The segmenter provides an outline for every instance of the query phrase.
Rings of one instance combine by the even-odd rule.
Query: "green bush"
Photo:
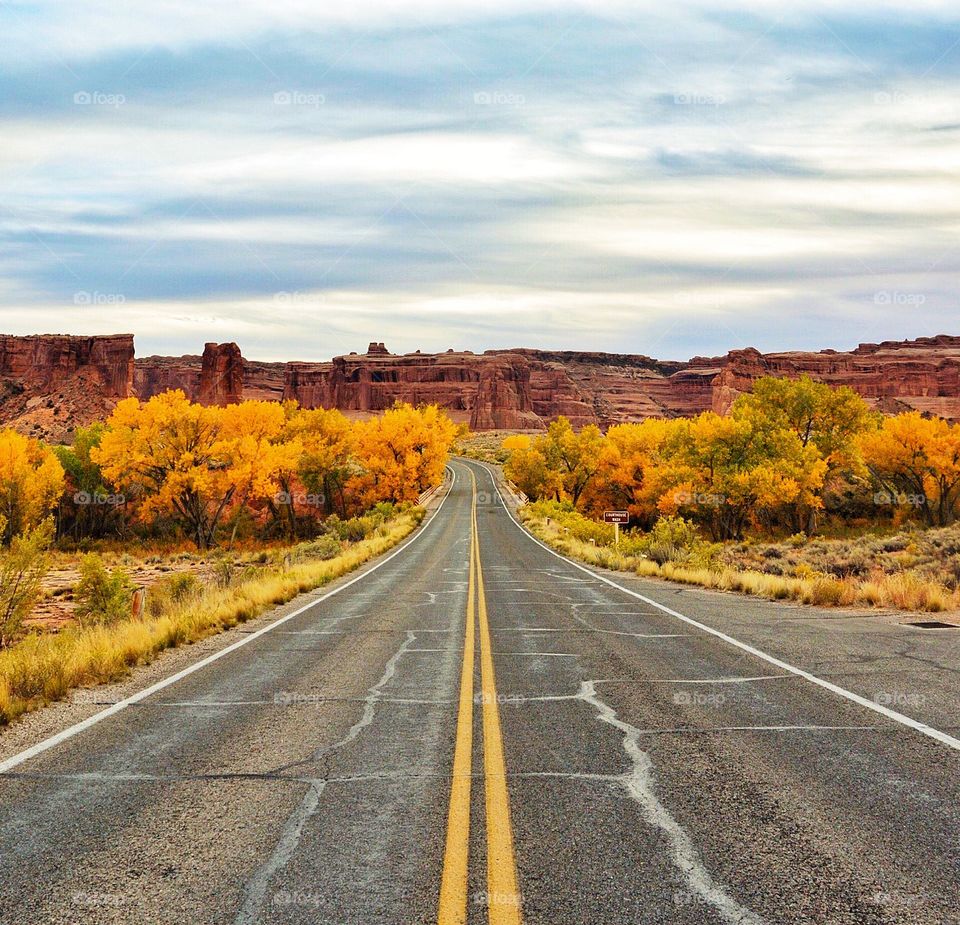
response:
[[[638,544],[648,557],[659,565],[670,563],[681,563],[705,567],[710,567],[717,556],[720,547],[704,541],[696,527],[679,516],[661,516],[647,535]]]
[[[53,537],[53,521],[47,521],[32,530],[14,537],[8,551],[3,554],[0,560],[0,648],[8,645],[19,631],[23,621],[33,610],[41,594],[42,582],[49,569],[49,560],[47,552]]]
[[[236,569],[236,563],[232,558],[225,556],[221,556],[216,558],[213,564],[214,574],[214,580],[218,588],[225,589],[232,585]]]
[[[174,602],[179,603],[197,595],[202,589],[202,583],[194,574],[187,572],[171,575],[167,580],[171,597]]]
[[[107,570],[100,555],[90,553],[83,558],[80,568],[80,580],[74,591],[75,614],[80,624],[111,624],[130,617],[134,586],[128,574],[121,568]]]
[[[342,550],[342,543],[335,535],[321,535],[316,540],[306,543],[302,543],[293,548],[290,553],[291,560],[300,561],[312,559],[329,560],[339,555]]]

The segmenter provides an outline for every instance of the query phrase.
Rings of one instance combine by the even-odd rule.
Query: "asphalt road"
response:
[[[283,623],[261,620],[210,650],[212,661],[130,702],[63,713],[63,728],[82,718],[88,727],[38,739],[32,753],[0,751],[0,922],[37,923],[324,923],[328,925],[487,922],[497,925],[618,925],[622,923],[850,923],[960,924],[959,630],[921,630],[879,617],[797,607],[590,573],[544,549],[515,524],[484,466],[456,461],[454,486],[434,518],[398,551],[285,614]]]

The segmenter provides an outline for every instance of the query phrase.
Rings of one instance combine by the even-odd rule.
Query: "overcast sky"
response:
[[[382,340],[395,352],[530,346],[635,352],[679,360],[754,344],[763,350],[849,348],[860,342],[960,332],[960,6],[950,3],[522,2],[434,0],[167,0],[0,0],[0,332],[136,333],[138,354],[199,352],[206,340],[236,340],[251,359],[323,359]]]

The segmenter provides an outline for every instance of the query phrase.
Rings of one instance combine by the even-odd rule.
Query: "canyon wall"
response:
[[[134,376],[134,335],[81,337],[61,335],[0,336],[0,422],[15,427],[25,434],[56,440],[63,439],[77,427],[107,416],[117,400],[132,395]]]
[[[563,414],[578,427],[593,423],[605,428],[620,422],[690,415],[711,409],[721,413],[760,376],[796,377],[805,374],[823,382],[853,387],[874,406],[888,413],[912,409],[960,421],[960,337],[944,335],[902,342],[866,343],[851,351],[787,352],[763,354],[752,348],[732,351],[723,357],[696,357],[686,362],[662,361],[641,355],[527,349],[394,355],[380,342],[372,342],[366,354],[355,353],[325,362],[264,363],[245,359],[237,343],[206,344],[202,355],[134,359],[133,337],[0,336],[0,422],[51,440],[65,439],[77,425],[104,418],[118,399],[133,395],[145,400],[170,388],[183,390],[192,401],[222,405],[248,399],[297,401],[305,407],[335,407],[354,417],[387,410],[396,401],[440,404],[454,419],[476,430],[536,430]]]

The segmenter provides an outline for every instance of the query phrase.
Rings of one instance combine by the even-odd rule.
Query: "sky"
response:
[[[640,353],[665,359],[711,356],[750,345],[762,350],[850,348],[860,343],[960,332],[960,7],[954,2],[612,2],[340,0],[167,0],[0,0],[0,331],[6,333],[136,334],[137,355],[199,353],[205,341],[236,341],[250,359],[321,360],[382,341],[394,352],[533,347]]]

